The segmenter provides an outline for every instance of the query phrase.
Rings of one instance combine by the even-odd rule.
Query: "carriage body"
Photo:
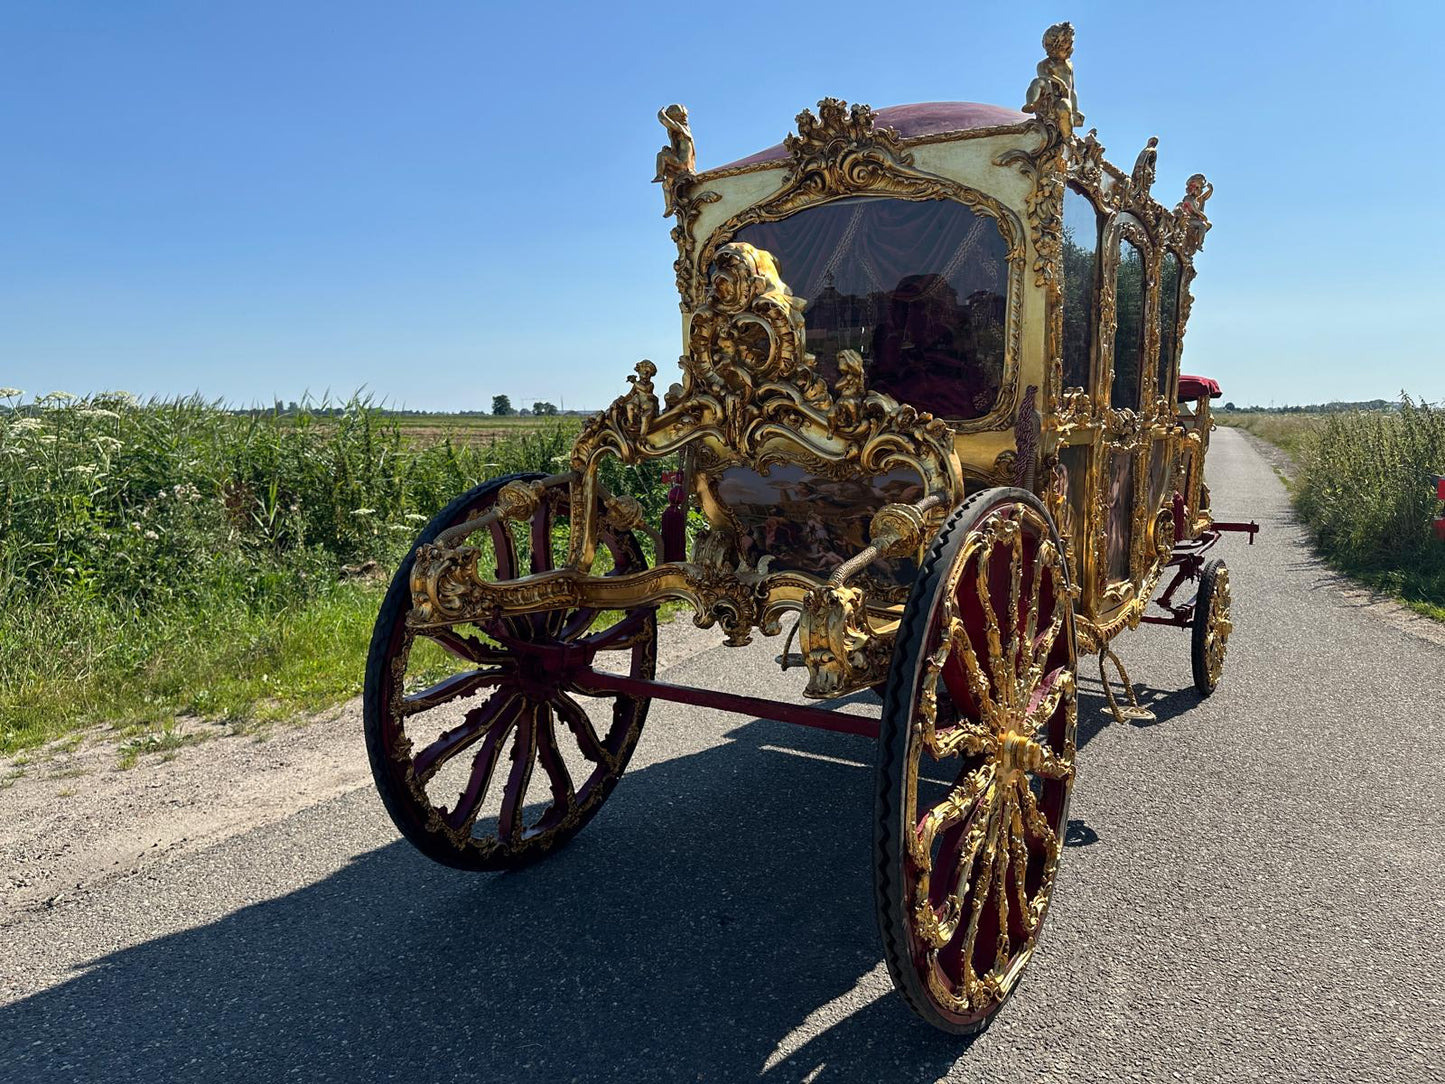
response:
[[[1153,197],[1153,140],[1130,175],[1108,163],[1092,131],[1083,136],[1059,130],[1055,117],[972,103],[930,103],[874,111],[827,99],[798,117],[798,135],[750,158],[677,182],[678,283],[686,342],[693,314],[706,305],[708,267],[721,247],[742,241],[768,251],[803,310],[810,363],[826,382],[837,379],[839,355],[851,348],[869,388],[947,424],[963,485],[948,494],[946,507],[989,485],[1018,485],[1040,495],[1063,535],[1085,635],[1104,641],[1138,621],[1178,536],[1195,538],[1211,529],[1202,474],[1209,427],[1206,402],[1179,410],[1179,358],[1192,300],[1193,260],[1208,227],[1194,182],[1173,209]],[[909,360],[895,347],[910,323],[943,331],[943,349],[922,341]],[[714,525],[725,519],[697,484]],[[1184,500],[1184,516],[1175,517],[1175,493]]]
[[[1071,68],[1072,28],[1052,26],[1023,111],[966,103],[930,103],[880,111],[825,98],[780,145],[724,167],[698,172],[686,110],[672,105],[658,114],[669,135],[656,166],[672,228],[684,350],[677,382],[662,390],[652,361],[639,362],[625,393],[583,427],[564,472],[498,479],[459,497],[423,534],[387,594],[367,667],[366,726],[376,783],[398,827],[432,858],[475,870],[520,866],[555,849],[591,818],[624,770],[653,699],[677,700],[879,738],[876,904],[892,976],[911,1006],[937,1027],[965,1033],[985,1025],[1013,989],[1036,941],[1051,894],[1073,774],[1077,661],[1143,620],[1194,628],[1199,691],[1212,692],[1228,631],[1228,584],[1202,557],[1218,538],[1202,480],[1212,388],[1177,371],[1209,187],[1199,174],[1173,209],[1153,197],[1154,139],[1127,174],[1106,162],[1093,130],[1082,134]],[[680,600],[733,647],[793,626],[813,706],[656,682],[656,607]],[[604,479],[618,466],[664,470],[665,493],[652,503],[611,492]],[[885,700],[877,721],[833,709],[825,702],[870,687]],[[463,663],[439,682],[418,660],[425,648]],[[1160,614],[1145,616],[1158,579],[1175,568]],[[459,764],[454,800],[437,780]],[[417,723],[432,712],[445,724],[424,737]],[[1197,598],[1175,604],[1176,589],[1195,580]],[[938,795],[925,794],[940,770],[951,778]]]

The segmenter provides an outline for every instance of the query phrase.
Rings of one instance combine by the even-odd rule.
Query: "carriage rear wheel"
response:
[[[422,852],[445,865],[480,871],[526,865],[564,844],[595,815],[624,771],[644,723],[650,699],[613,694],[582,696],[552,663],[561,648],[595,653],[598,667],[620,668],[635,677],[655,677],[657,624],[652,607],[606,616],[591,610],[565,610],[500,618],[487,624],[414,629],[406,622],[411,603],[410,577],[417,547],[489,510],[506,482],[536,480],[541,475],[514,475],[489,481],[454,500],[427,525],[393,579],[378,616],[368,657],[364,699],[364,728],[373,777],[384,804],[399,830]],[[500,580],[551,570],[564,541],[565,489],[541,500],[529,524],[491,524],[471,539]],[[616,573],[646,568],[645,556],[631,532],[603,533],[601,541]]]
[[[898,635],[881,723],[877,777],[875,895],[885,954],[894,983],[920,1017],[946,1031],[968,1035],[984,1028],[1010,994],[1034,950],[1049,903],[1065,830],[1075,751],[1077,655],[1068,571],[1057,532],[1036,496],[1022,489],[998,488],[977,493],[957,509],[935,537],[914,586]]]
[[[1227,567],[1222,560],[1215,559],[1205,564],[1202,570],[1194,609],[1191,650],[1192,670],[1196,689],[1203,698],[1211,695],[1221,679],[1228,638],[1232,630],[1231,599]]]

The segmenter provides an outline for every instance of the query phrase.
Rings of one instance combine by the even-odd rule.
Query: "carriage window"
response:
[[[1090,387],[1089,377],[1093,334],[1095,287],[1100,224],[1096,210],[1088,198],[1069,187],[1065,192],[1063,223],[1063,276],[1064,294],[1062,347],[1064,383],[1066,387]]]
[[[1158,361],[1157,394],[1167,396],[1172,393],[1171,384],[1178,365],[1178,323],[1180,292],[1180,266],[1178,258],[1172,251],[1166,251],[1162,259],[1160,282],[1160,349]]]
[[[1136,408],[1140,405],[1141,354],[1143,337],[1144,259],[1140,250],[1129,241],[1121,239],[1116,270],[1116,326],[1114,340],[1113,382],[1110,402],[1115,409]]]
[[[994,408],[1003,381],[1008,270],[1005,243],[995,220],[952,200],[913,201],[861,196],[812,207],[778,222],[744,226],[733,239],[769,251],[777,261],[783,279],[796,295],[806,299],[807,349],[816,356],[819,373],[831,383],[836,377],[838,351],[851,348],[863,355],[870,387],[941,417],[964,420],[982,417]]]

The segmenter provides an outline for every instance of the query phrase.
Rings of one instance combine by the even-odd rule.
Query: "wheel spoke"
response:
[[[1035,926],[1032,910],[1028,897],[1027,884],[1028,851],[1024,831],[1023,818],[1019,803],[1015,801],[1012,816],[1012,829],[1010,841],[1010,848],[1012,859],[1012,871],[1019,916],[1027,939],[1032,939]]]
[[[475,664],[496,665],[507,661],[509,657],[507,653],[492,645],[487,644],[475,637],[459,633],[450,628],[419,629],[418,635],[423,636],[458,658]]]
[[[575,787],[564,762],[557,744],[553,719],[553,710],[545,704],[538,707],[538,736],[537,740],[538,760],[548,778],[552,797],[552,808],[545,817],[549,824],[561,820],[570,812],[575,800]]]
[[[1015,530],[1011,535],[1010,556],[1009,612],[1009,641],[1006,661],[1013,703],[1020,703],[1020,680],[1027,668],[1024,661],[1024,642],[1021,638],[1022,629],[1025,619],[1021,612],[1024,539],[1022,530]]]
[[[1058,848],[1058,837],[1040,808],[1032,789],[1026,777],[1020,776],[1015,782],[1020,808],[1024,823],[1028,829],[1044,847],[1050,862],[1056,853]]]
[[[495,669],[479,670],[453,675],[417,693],[404,697],[396,707],[396,712],[399,717],[405,718],[460,698],[472,695],[483,689],[496,687],[504,681],[507,672]]]
[[[1047,688],[1036,688],[1033,701],[1028,710],[1025,731],[1036,734],[1050,723],[1063,701],[1073,690],[1073,675],[1063,669],[1053,672],[1053,679]]]
[[[1036,758],[1035,766],[1030,769],[1034,774],[1056,781],[1066,781],[1072,779],[1074,772],[1072,764],[1062,759],[1046,746],[1029,738],[1028,743],[1029,752]]]
[[[975,592],[985,619],[986,644],[994,693],[993,699],[1001,706],[1007,706],[1012,700],[1012,690],[1004,667],[1000,625],[992,597],[990,570],[991,550],[986,549],[980,552],[976,565]]]
[[[983,852],[983,863],[979,881],[972,885],[972,897],[969,916],[960,948],[963,984],[966,992],[972,982],[976,981],[976,973],[973,964],[973,956],[978,934],[979,923],[985,903],[991,892],[994,864],[994,849],[997,844],[997,818],[994,814],[996,808],[990,808],[990,813],[981,843]],[[960,877],[953,894],[961,903],[967,890],[964,879],[975,863],[974,857],[970,856],[968,863],[960,868]],[[979,848],[976,844],[974,851],[976,855]]]
[[[530,526],[530,569],[533,574],[551,571],[554,566],[552,549],[553,505],[550,493],[543,493],[533,514]],[[531,624],[539,632],[551,638],[557,638],[566,622],[567,614],[566,610],[554,610],[531,615]]]
[[[527,704],[517,724],[516,736],[512,746],[512,764],[506,785],[498,823],[498,836],[505,845],[513,845],[519,841],[523,828],[523,814],[526,795],[536,757],[538,734],[538,712],[544,709],[539,705]]]
[[[653,619],[655,612],[651,607],[632,611],[611,627],[577,641],[599,651],[617,651],[630,649],[650,640],[653,634]]]
[[[579,703],[566,693],[557,692],[551,702],[557,715],[573,734],[581,753],[587,760],[605,767],[610,771],[616,768],[616,758],[599,739],[592,723],[585,710]]]
[[[919,909],[926,911],[924,918],[929,922],[927,938],[935,948],[941,949],[954,940],[958,933],[967,895],[970,876],[991,829],[993,792],[991,787],[982,797],[959,841],[957,864],[953,870],[953,882],[943,900],[941,917],[934,914],[930,893],[931,873],[924,864],[924,872],[919,879],[917,897]]]
[[[974,770],[952,788],[947,796],[928,810],[920,821],[912,841],[917,861],[926,862],[934,840],[940,832],[955,824],[966,823],[971,817],[994,777],[994,764],[987,763]]]
[[[1034,650],[1041,597],[1041,590],[1044,570],[1052,566],[1053,551],[1051,542],[1045,538],[1039,545],[1032,571],[1029,607],[1026,619],[1025,640],[1031,654]]]
[[[502,690],[491,697],[487,703],[468,712],[459,726],[444,732],[412,760],[412,772],[417,781],[424,784],[449,760],[488,730],[504,729],[515,713],[518,695],[511,690]]]
[[[1063,628],[1064,622],[1064,617],[1062,613],[1056,612],[1045,631],[1032,644],[1031,670],[1042,673],[1042,668],[1046,663]]]
[[[594,608],[584,608],[572,612],[558,635],[558,639],[570,642],[589,629],[600,611]]]
[[[508,522],[496,521],[488,526],[492,540],[496,567],[496,577],[499,582],[518,578],[518,566],[515,540]],[[530,640],[531,621],[526,617],[505,617],[500,620],[500,627],[506,630],[506,637],[515,640]]]
[[[936,734],[929,746],[929,752],[934,759],[941,760],[957,755],[972,756],[991,753],[997,745],[997,734],[986,725],[975,723],[959,723],[949,727],[940,734]]]
[[[552,513],[552,503],[548,495],[544,492],[531,519],[530,530],[530,569],[533,574],[549,571],[553,568],[551,543]]]
[[[446,822],[453,830],[458,832],[468,829],[484,801],[500,755],[501,745],[511,728],[512,718],[500,721],[488,731],[473,760],[466,787],[461,793],[454,808],[445,815]]]
[[[962,661],[969,692],[983,717],[982,722],[993,731],[999,730],[1001,725],[1000,716],[1002,704],[994,698],[993,687],[985,674],[963,622],[957,619],[950,624],[949,635],[952,652]]]
[[[1008,876],[1011,860],[1013,808],[1014,803],[1011,788],[1004,787],[1001,792],[997,816],[999,828],[992,857],[994,868],[992,895],[995,901],[996,932],[994,961],[992,972],[1000,977],[1006,970],[1011,948],[1011,937],[1009,928],[1010,908],[1008,886]]]
[[[508,580],[517,578],[517,568],[515,543],[508,524],[502,520],[489,524],[489,530],[493,544],[497,581]]]

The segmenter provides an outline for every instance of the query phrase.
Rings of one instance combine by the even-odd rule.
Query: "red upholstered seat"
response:
[[[1181,374],[1179,378],[1177,395],[1179,402],[1195,401],[1207,394],[1212,399],[1221,397],[1222,391],[1218,382],[1210,378],[1199,376]]]

